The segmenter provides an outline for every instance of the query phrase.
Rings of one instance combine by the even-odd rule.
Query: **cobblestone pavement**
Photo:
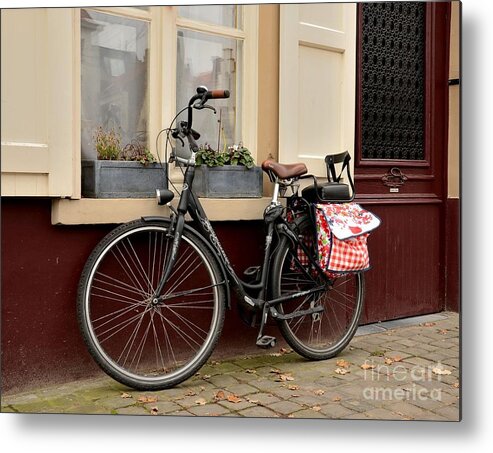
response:
[[[459,318],[456,313],[441,313],[409,320],[394,321],[361,328],[349,347],[337,357],[326,361],[310,362],[288,350],[259,351],[260,355],[238,358],[220,362],[210,361],[191,379],[172,389],[155,392],[140,392],[128,389],[107,377],[69,383],[55,387],[32,390],[27,393],[2,396],[1,412],[38,413],[63,413],[200,416],[267,417],[298,418],[417,420],[459,420]]]

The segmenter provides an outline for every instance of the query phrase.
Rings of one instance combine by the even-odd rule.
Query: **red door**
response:
[[[446,197],[448,98],[448,66],[450,5],[446,3],[395,2],[359,4],[358,9],[357,107],[355,166],[357,201],[382,218],[382,226],[369,239],[372,268],[367,274],[366,306],[363,323],[441,311],[444,307],[444,208]]]

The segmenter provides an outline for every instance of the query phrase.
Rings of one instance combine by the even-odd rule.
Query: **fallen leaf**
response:
[[[449,370],[436,367],[432,369],[432,372],[437,375],[450,375],[451,373],[451,371]]]
[[[200,386],[200,388],[203,392],[205,389],[205,387],[204,386]]]
[[[392,360],[395,362],[400,362],[404,359],[401,356],[397,355],[393,357],[392,356]]]
[[[286,417],[289,418],[294,418],[294,414],[290,414]]]
[[[124,392],[121,393],[121,398],[128,399],[126,398],[131,398],[133,397],[129,394]]]
[[[453,385],[454,388],[459,388],[460,385],[459,382],[455,382]]]
[[[295,378],[287,374],[279,374],[278,380],[277,378],[276,381],[280,382],[293,381],[294,379]]]
[[[151,410],[151,415],[158,415],[158,407],[152,407]]]
[[[426,327],[432,327],[436,325],[436,322],[424,322],[426,323],[422,323],[421,326]]]
[[[346,368],[346,369],[350,367],[350,363],[347,361],[343,359],[341,359],[336,361],[336,365],[339,367]]]
[[[252,369],[246,369],[245,372],[251,374],[256,374],[257,372],[256,370]]]
[[[186,392],[186,396],[194,396],[198,394],[193,390],[191,389]]]
[[[375,365],[373,364],[363,363],[365,364],[360,365],[360,368],[365,369],[363,370],[374,369],[375,367]]]
[[[253,399],[248,398],[250,397],[245,397],[245,399],[249,402],[253,404],[256,404],[260,401]]]
[[[218,366],[220,362],[216,361],[212,360],[214,361],[211,361],[211,365],[216,366],[217,364]]]
[[[341,397],[339,396],[335,396],[332,400],[333,402],[337,402],[341,401]]]
[[[321,406],[316,405],[316,406],[311,407],[311,409],[317,412],[321,410]]]
[[[336,368],[335,371],[336,374],[344,375],[350,372],[350,371],[347,370],[343,368]]]
[[[159,400],[158,399],[157,397],[147,396],[140,396],[137,401],[140,403],[155,403]]]
[[[286,348],[280,348],[280,352],[281,354],[285,354],[291,352],[291,350]]]
[[[282,353],[278,352],[274,352],[276,353],[270,353],[269,355],[273,357],[278,357],[282,356]]]
[[[234,403],[238,403],[242,401],[243,400],[236,395],[232,394],[229,394],[227,398],[228,401]]]
[[[204,405],[208,402],[203,398],[200,398],[195,401],[195,404],[200,405]]]
[[[281,371],[281,370],[273,368],[270,371],[270,373],[279,374],[283,373]]]
[[[448,332],[448,330],[446,329],[439,329],[437,332],[442,335],[446,335]]]
[[[299,388],[299,386],[297,385],[288,385],[288,389],[294,391],[294,390],[298,390]]]
[[[385,357],[384,363],[388,365],[392,364],[395,361],[391,358],[387,357],[386,359]]]
[[[211,378],[211,375],[207,374],[206,373],[203,377],[204,380],[207,380]]]
[[[214,400],[217,401],[223,400],[225,399],[225,395],[224,391],[220,390],[214,395]]]
[[[325,394],[325,390],[319,389],[320,390],[315,390],[314,393],[316,395],[323,395]]]

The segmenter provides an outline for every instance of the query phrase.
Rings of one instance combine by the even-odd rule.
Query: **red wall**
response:
[[[80,336],[76,319],[76,293],[79,276],[86,259],[99,240],[111,229],[112,225],[98,226],[51,226],[51,201],[47,199],[23,199],[3,198],[1,207],[2,219],[1,342],[2,352],[1,363],[2,391],[13,392],[40,385],[56,383],[102,374],[87,352]],[[247,267],[260,264],[263,253],[264,230],[262,222],[219,222],[214,224],[218,236],[236,270],[240,274]],[[232,299],[233,310],[227,313],[223,334],[215,353],[215,358],[235,355],[261,352],[255,345],[257,331],[242,323],[236,313],[236,300]],[[459,298],[459,252],[457,239],[459,228],[459,206],[450,205],[448,211],[448,224],[447,287],[448,309],[457,310]],[[378,234],[385,235],[383,230],[376,233],[370,248],[375,266],[368,278],[373,276],[374,286],[385,260],[379,260]],[[371,319],[368,310],[376,308],[381,295],[375,294],[370,283],[367,288],[365,320]],[[271,327],[265,332],[276,336],[281,340],[276,327]],[[412,315],[422,311],[415,307]],[[396,317],[395,313],[385,313],[390,317]],[[280,340],[279,347],[286,345]]]
[[[86,351],[79,333],[76,318],[76,292],[79,276],[86,259],[97,243],[113,226],[52,226],[50,221],[51,211],[51,201],[47,199],[23,199],[3,198],[2,203],[2,277],[1,298],[2,386],[4,391],[15,391],[41,384],[58,382],[90,376],[101,372]],[[214,225],[218,236],[236,269],[241,272],[248,266],[260,264],[263,247],[263,226],[261,222],[221,222]],[[259,352],[255,345],[256,330],[244,325],[236,314],[236,304],[233,300],[233,310],[227,313],[225,327],[215,356],[232,355],[237,352]]]

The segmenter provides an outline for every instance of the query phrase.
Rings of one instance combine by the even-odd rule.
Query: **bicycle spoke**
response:
[[[144,313],[145,315],[145,310],[142,314],[140,313],[134,316],[128,320],[121,323],[108,329],[102,333],[99,334],[101,337],[109,332],[114,331],[111,335],[105,338],[103,338],[99,339],[99,343],[102,344],[124,329],[131,324],[139,319]],[[113,330],[118,329],[115,331]]]
[[[144,289],[139,280],[136,276],[127,260],[124,256],[120,248],[120,244],[116,244],[114,248],[118,252],[125,264],[120,260],[113,249],[111,249],[111,252],[126,274],[129,279],[134,282],[135,285],[138,285],[142,293],[148,295],[149,293]]]
[[[165,317],[164,318],[163,314],[158,311],[159,316],[161,316],[164,321],[169,324],[172,329],[194,350],[194,346],[190,344],[189,340],[193,342],[197,345],[199,349],[201,345],[198,343],[191,337],[180,329],[171,321]]]
[[[148,284],[150,289],[149,294],[152,294],[153,290],[152,285],[147,274],[146,274],[141,261],[138,256],[129,238],[126,238],[126,241],[132,252],[132,254],[129,254],[130,258],[133,262],[136,267],[137,272],[143,277],[144,281]],[[122,245],[126,248],[125,244]]]
[[[183,275],[182,279],[177,282],[174,283],[173,287],[169,289],[169,290],[165,295],[174,291],[182,283],[186,280],[190,278],[190,277],[201,264],[199,257],[196,257],[192,263],[183,271],[182,275]],[[198,260],[199,261],[197,265],[195,266],[193,270],[190,271],[190,268],[195,265],[195,264]]]
[[[206,331],[198,326],[196,324],[189,320],[179,313],[175,312],[173,308],[170,306],[166,307],[187,326],[188,326],[193,333],[196,333],[192,327],[195,327],[195,329],[200,331],[206,335],[207,337],[207,331]]]
[[[110,276],[99,271],[95,273],[94,281],[107,285],[119,288],[124,287],[127,291],[132,292],[137,295],[146,296],[147,298],[147,293],[132,286],[128,284],[123,281]],[[104,278],[109,280],[115,283],[111,283],[100,278],[96,278],[96,274]]]
[[[102,324],[100,324],[95,328],[98,329],[107,324],[122,316],[127,314],[135,310],[135,307],[130,306],[132,307],[125,307],[121,309],[111,313],[107,314],[95,319],[92,324],[96,325],[98,321],[100,321],[104,319],[110,318],[109,320]]]
[[[136,338],[141,325],[145,315],[146,315],[147,311],[146,309],[141,315],[133,331],[123,349],[120,355],[117,360],[119,363],[125,351],[127,351],[123,365],[125,365]]]
[[[115,297],[107,296],[106,297],[106,298],[114,300],[118,302],[126,303],[131,302],[129,303],[134,303],[136,305],[145,305],[145,302],[141,300],[131,298],[131,297],[103,288],[97,287],[93,287],[92,290],[93,290],[93,294],[92,295],[96,297],[105,297],[105,295],[98,294],[94,294],[94,291],[101,291],[108,294],[109,294]],[[121,300],[121,299],[125,299],[126,300]]]
[[[159,337],[154,322],[154,313],[151,317],[151,320],[153,332],[154,347],[155,349],[156,367],[158,370],[159,366],[159,358],[160,356],[162,366],[162,370],[165,370],[166,368],[164,361],[163,354],[162,356],[161,346],[159,341]],[[159,356],[158,358],[158,354],[159,352]]]

